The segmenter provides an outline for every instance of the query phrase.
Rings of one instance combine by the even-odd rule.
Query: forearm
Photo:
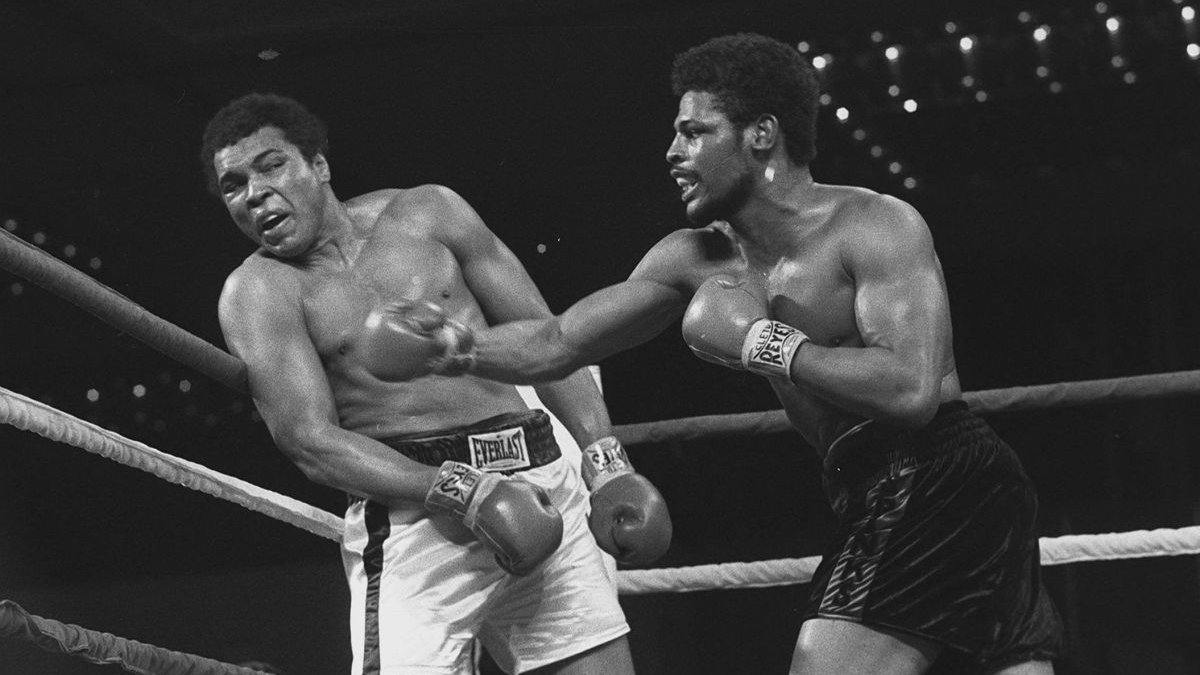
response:
[[[938,402],[937,379],[915,359],[904,358],[884,347],[824,347],[808,341],[795,352],[790,365],[790,379],[793,385],[840,408],[864,417],[912,427],[922,426],[932,417]]]
[[[562,380],[543,384],[536,387],[538,397],[546,406],[564,425],[581,448],[602,437],[611,435],[612,429],[610,418],[599,389],[587,368],[576,371]]]
[[[561,379],[589,364],[598,363],[605,358],[648,341],[679,318],[687,300],[675,289],[656,283],[630,280],[598,291],[577,302],[560,315],[543,319],[519,321],[496,325],[477,333],[475,374],[491,379],[518,384],[530,384]]]
[[[558,316],[544,319],[524,320],[501,324],[477,331],[475,335],[476,344],[473,374],[493,380],[515,384],[537,384],[563,379],[590,362],[584,344],[571,343],[562,333]]]
[[[405,502],[422,503],[439,467],[429,466],[410,459],[380,442],[363,435],[332,425],[313,425],[306,427],[298,427],[277,436],[277,443],[281,450],[311,481],[387,505]]]

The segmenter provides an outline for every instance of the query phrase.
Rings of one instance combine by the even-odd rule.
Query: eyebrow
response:
[[[251,159],[250,164],[256,164],[264,158],[274,152],[283,152],[280,148],[271,147],[264,150],[256,155]],[[218,183],[222,182],[234,172],[226,171],[218,175]]]

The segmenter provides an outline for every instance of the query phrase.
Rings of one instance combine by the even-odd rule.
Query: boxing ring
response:
[[[340,516],[164,452],[0,386],[0,422],[72,446],[298,527],[318,536],[340,543],[344,523]],[[227,352],[154,315],[122,295],[10,233],[0,230],[0,267],[41,286],[170,357],[240,392],[247,392],[245,365]],[[11,601],[0,599],[0,637],[30,642],[46,651],[77,656],[94,663],[118,664],[131,673],[177,675],[242,674],[258,671],[162,648],[33,615]],[[969,392],[963,397],[977,414],[1060,408],[1200,394],[1200,370]],[[625,595],[773,587],[808,583],[820,560],[818,556],[618,572],[618,590]],[[1199,554],[1200,526],[1048,537],[1040,539],[1042,564],[1049,566],[1085,562]],[[706,416],[615,426],[615,434],[628,446],[722,437],[773,434],[791,430],[782,410]]]

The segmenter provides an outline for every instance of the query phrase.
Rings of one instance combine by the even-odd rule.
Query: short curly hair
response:
[[[789,157],[798,164],[809,164],[816,156],[816,123],[820,85],[815,69],[795,48],[774,38],[752,33],[740,33],[711,39],[680,54],[674,60],[671,76],[673,94],[680,96],[689,91],[706,92],[713,95],[722,111],[735,126],[742,128],[752,123],[762,114],[772,114],[779,119]]]
[[[324,122],[296,100],[285,96],[269,93],[251,93],[233,100],[215,114],[204,130],[200,159],[203,166],[208,190],[215,195],[220,195],[213,163],[214,155],[222,149],[234,144],[267,126],[279,127],[287,141],[297,146],[305,159],[311,162],[315,154],[328,154],[328,131]]]

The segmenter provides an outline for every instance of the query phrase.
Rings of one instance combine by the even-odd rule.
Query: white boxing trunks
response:
[[[405,454],[432,466],[453,458],[487,469],[488,464],[545,488],[564,520],[563,543],[553,555],[526,577],[511,576],[498,566],[491,551],[451,516],[430,516],[421,505],[391,509],[359,498],[348,506],[342,554],[351,594],[352,675],[474,674],[476,637],[503,670],[517,673],[545,666],[616,639],[630,631],[617,598],[615,563],[597,547],[587,525],[588,495],[576,468],[561,455],[545,411],[531,410],[491,419],[439,436],[383,440]],[[496,445],[495,440],[514,436],[522,436],[521,442]],[[494,448],[521,446],[513,455]]]

